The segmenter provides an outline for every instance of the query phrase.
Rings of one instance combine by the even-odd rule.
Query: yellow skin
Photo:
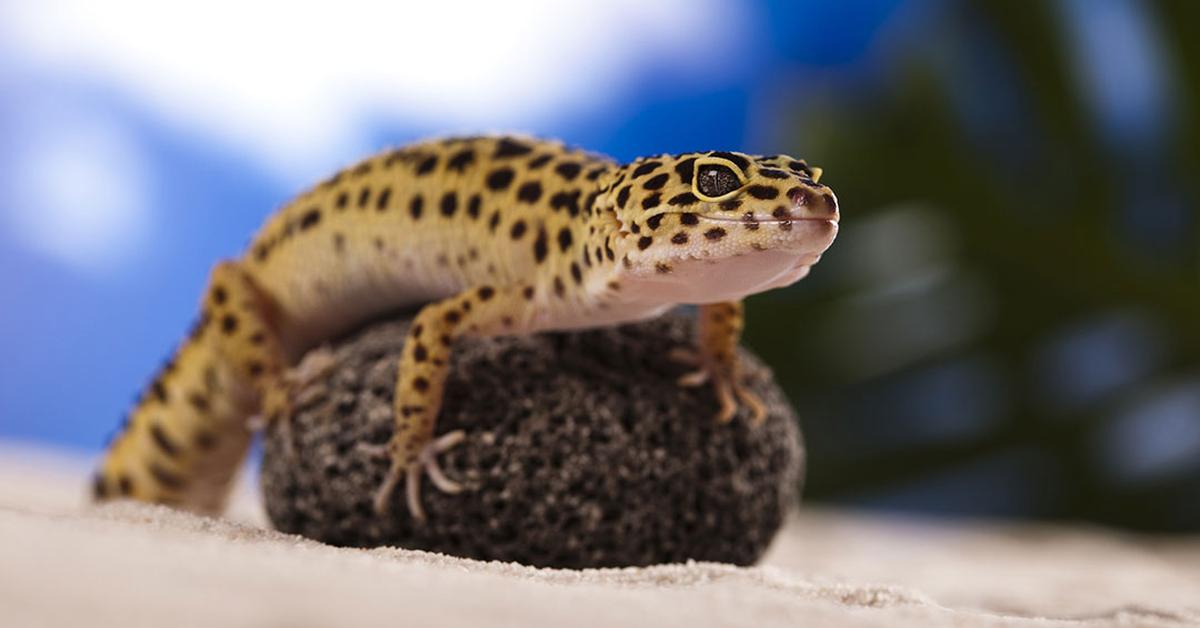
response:
[[[217,513],[250,441],[249,417],[286,422],[297,374],[322,368],[319,362],[288,371],[306,351],[383,313],[422,303],[400,360],[395,398],[395,433],[385,451],[393,463],[375,503],[381,512],[400,497],[395,484],[405,478],[408,509],[420,519],[419,485],[423,471],[442,491],[459,489],[437,468],[437,454],[459,442],[461,432],[433,438],[451,352],[457,338],[591,327],[647,319],[680,304],[700,304],[697,347],[678,356],[698,369],[680,380],[682,385],[712,384],[721,403],[716,419],[729,422],[743,405],[751,421],[761,421],[764,406],[741,386],[735,350],[743,324],[741,298],[792,283],[806,275],[837,235],[838,207],[832,191],[818,182],[820,171],[790,157],[716,152],[656,156],[624,165],[551,142],[515,137],[478,137],[420,143],[367,158],[303,194],[266,221],[241,260],[220,262],[213,270],[197,326],[146,391],[108,451],[93,485],[96,499],[125,497]]]

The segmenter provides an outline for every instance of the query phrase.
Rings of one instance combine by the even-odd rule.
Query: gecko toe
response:
[[[415,521],[424,521],[426,517],[420,500],[421,478],[423,473],[429,477],[431,482],[440,491],[451,494],[459,493],[464,489],[463,485],[446,476],[438,461],[438,455],[453,448],[465,440],[465,432],[458,430],[443,435],[431,441],[422,447],[415,457],[402,455],[397,453],[405,450],[394,441],[385,447],[392,459],[392,464],[387,475],[375,496],[374,505],[376,513],[380,515],[388,514],[392,495],[401,479],[405,479],[405,500],[409,511]],[[374,445],[360,445],[360,448],[370,453],[378,450],[380,446]]]

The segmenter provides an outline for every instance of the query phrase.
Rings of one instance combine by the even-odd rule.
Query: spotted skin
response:
[[[455,433],[434,437],[451,351],[459,338],[593,327],[651,318],[679,304],[700,305],[696,349],[678,356],[698,369],[681,379],[681,385],[711,384],[720,403],[715,418],[729,422],[743,407],[749,421],[761,421],[763,407],[740,383],[735,349],[743,326],[742,297],[792,283],[805,276],[837,235],[837,198],[819,181],[820,170],[787,156],[765,157],[718,151],[656,156],[622,164],[552,142],[508,135],[429,141],[378,154],[347,168],[297,197],[267,220],[241,258],[219,263],[212,272],[197,325],[140,399],[106,454],[93,486],[96,499],[127,497],[207,512],[219,511],[250,439],[250,416],[286,422],[297,386],[288,371],[305,352],[381,314],[421,303],[399,364],[394,406],[396,431],[379,453],[390,457],[392,467],[378,494],[376,507],[384,511],[403,497],[394,488],[404,479],[407,509],[420,518],[419,486],[423,473],[442,491],[459,488],[437,467],[437,455],[462,439]]]

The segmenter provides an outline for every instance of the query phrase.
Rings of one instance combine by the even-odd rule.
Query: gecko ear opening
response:
[[[739,167],[731,161],[720,157],[703,157],[696,161],[692,187],[694,195],[703,200],[712,202],[726,199],[736,194],[746,182],[746,177]]]

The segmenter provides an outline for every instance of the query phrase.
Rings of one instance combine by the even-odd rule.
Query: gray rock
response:
[[[764,366],[743,349],[747,381],[769,406],[769,417],[762,426],[750,427],[744,412],[730,424],[717,425],[713,418],[717,406],[710,387],[680,388],[674,380],[688,369],[669,360],[670,349],[691,343],[692,318],[671,314],[649,322],[615,328],[520,337],[461,341],[457,346],[436,432],[465,429],[468,439],[441,457],[444,472],[470,489],[457,495],[442,494],[424,478],[421,498],[429,520],[415,525],[404,506],[403,486],[397,490],[389,517],[377,517],[370,505],[389,463],[360,444],[386,444],[392,432],[391,405],[397,362],[409,322],[405,320],[376,324],[333,347],[336,365],[302,391],[289,430],[271,428],[266,438],[261,477],[268,515],[278,529],[342,546],[396,545],[476,558],[557,567],[629,566],[692,560],[752,564],[764,553],[798,492],[804,455],[794,412]],[[286,453],[289,431],[295,454]]]

